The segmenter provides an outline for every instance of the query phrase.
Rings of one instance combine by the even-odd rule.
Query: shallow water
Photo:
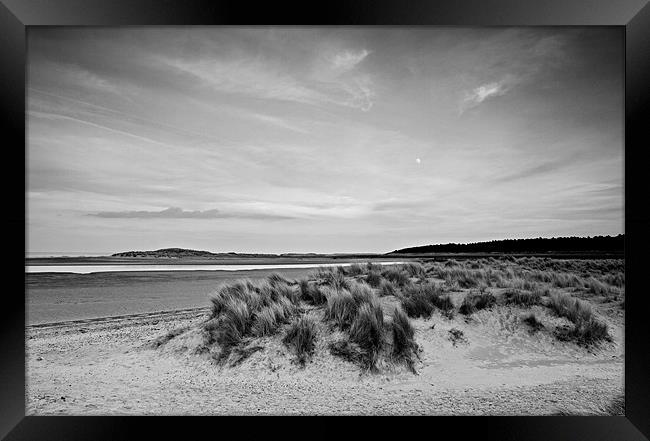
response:
[[[183,265],[141,265],[133,264],[111,265],[33,265],[25,266],[26,273],[67,273],[86,274],[102,272],[126,272],[159,271],[239,271],[269,269],[292,269],[324,267],[349,266],[353,263],[324,263],[320,264],[314,263],[306,263],[302,264],[205,264]],[[386,265],[400,264],[404,262],[373,262],[377,264]]]

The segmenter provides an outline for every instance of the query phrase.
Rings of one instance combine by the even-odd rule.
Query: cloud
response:
[[[492,182],[497,183],[506,183],[550,174],[556,171],[580,164],[584,165],[587,161],[594,160],[593,155],[590,151],[576,151],[562,156],[556,159],[542,162],[536,165],[530,166],[495,178]]]
[[[302,85],[289,75],[281,72],[255,59],[211,60],[193,60],[189,61],[180,59],[160,57],[158,60],[163,64],[184,73],[189,74],[201,80],[214,89],[221,92],[243,94],[259,98],[284,100],[312,104],[326,100],[321,94]]]
[[[153,218],[166,219],[208,219],[231,218],[270,220],[273,219],[290,219],[293,217],[274,214],[262,213],[244,213],[222,212],[216,209],[191,211],[182,209],[177,207],[171,207],[160,211],[108,211],[89,214],[91,216],[106,218],[129,219],[149,219]]]
[[[334,55],[330,60],[332,64],[333,68],[341,72],[348,71],[354,68],[366,58],[370,53],[368,50],[364,49],[358,52],[347,50],[343,51]]]
[[[363,111],[369,111],[372,107],[374,102],[375,94],[373,87],[373,84],[369,77],[358,77],[348,83],[341,83],[341,88],[351,97],[348,99],[343,101],[343,104],[350,107],[357,108]]]
[[[234,112],[243,117],[253,119],[268,125],[281,128],[295,132],[303,134],[308,134],[308,131],[286,120],[286,119],[254,112],[247,112],[244,111],[240,112]]]
[[[564,158],[561,160],[546,162],[535,166],[500,177],[494,180],[495,183],[505,183],[546,174],[561,168],[568,162]]]
[[[509,75],[498,81],[483,84],[466,93],[465,91],[464,97],[460,105],[459,113],[461,114],[469,109],[477,106],[489,98],[503,95],[510,91],[514,85],[515,81],[514,76]]]
[[[112,128],[79,118],[53,113],[29,110],[27,114],[32,117],[53,120],[64,120],[73,122],[97,128],[121,135],[122,135],[150,143],[159,145],[165,147],[176,148],[176,146],[132,133],[130,132]]]
[[[330,60],[328,69],[323,70],[317,69],[310,75],[300,77],[299,70],[287,71],[281,66],[266,62],[257,57],[246,57],[227,59],[193,60],[165,57],[156,58],[157,62],[178,72],[191,75],[200,80],[207,86],[218,92],[243,95],[259,99],[279,100],[318,106],[331,104],[368,111],[372,106],[372,101],[375,95],[371,79],[366,75],[352,74],[351,70],[365,58],[369,52],[365,50],[357,54],[344,52]]]

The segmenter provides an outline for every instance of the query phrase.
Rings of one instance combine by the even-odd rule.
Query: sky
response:
[[[623,33],[618,28],[580,27],[517,28],[391,27],[152,27],[142,28],[32,27],[28,29],[27,104],[27,248],[30,253],[103,253],[177,247],[223,252],[286,253],[387,252],[404,247],[439,243],[534,237],[611,235],[623,233]]]

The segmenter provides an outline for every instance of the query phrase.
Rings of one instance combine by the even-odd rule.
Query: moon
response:
[[[420,164],[421,163],[421,159],[420,158],[416,158],[416,160],[415,160],[417,164]]]

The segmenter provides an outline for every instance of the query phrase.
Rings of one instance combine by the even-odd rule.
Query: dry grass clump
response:
[[[418,284],[413,284],[409,285],[403,290],[403,294],[400,299],[402,307],[408,316],[415,318],[420,317],[425,318],[429,318],[437,306],[447,304],[439,299],[443,293],[442,287],[434,283]]]
[[[364,369],[372,371],[376,370],[379,360],[383,354],[391,355],[394,360],[406,363],[412,369],[414,351],[417,347],[414,340],[414,332],[404,313],[400,311],[389,324],[385,323],[383,311],[376,295],[368,284],[353,282],[349,286],[349,290],[333,291],[327,293],[327,302],[324,318],[335,323],[339,328],[347,333],[347,339],[340,340],[330,344],[330,352],[334,355],[342,357],[359,365]],[[397,339],[393,344],[392,352],[387,349],[387,340],[391,335]]]
[[[619,272],[612,274],[608,274],[603,277],[603,280],[608,284],[619,288],[624,286],[625,284],[625,276],[623,272]]]
[[[484,282],[484,271],[478,270],[459,269],[455,269],[448,272],[444,280],[449,280],[453,284],[454,282],[458,284],[461,288],[469,288],[476,287],[480,285]]]
[[[281,312],[283,309],[278,309],[271,306],[266,306],[256,313],[256,318],[251,330],[251,332],[254,336],[259,337],[271,335],[275,333],[280,323],[277,312]]]
[[[392,338],[393,344],[392,355],[395,359],[400,360],[405,362],[411,371],[415,372],[414,363],[414,359],[417,355],[418,346],[414,339],[415,331],[406,314],[400,308],[395,308],[393,314],[393,319],[391,324]]]
[[[339,291],[331,291],[327,297],[327,305],[325,311],[325,319],[333,321],[342,329],[346,329],[350,327],[356,315],[358,306],[354,298],[350,292],[346,290]]]
[[[227,302],[219,318],[218,332],[215,337],[220,346],[226,350],[240,343],[240,342],[247,333],[252,323],[251,319],[252,315],[250,310],[246,302],[240,299],[233,299]]]
[[[606,324],[597,320],[594,316],[591,307],[588,303],[573,298],[569,295],[564,293],[552,294],[549,304],[549,308],[561,317],[565,317],[573,323],[573,327],[567,328],[558,328],[556,331],[557,338],[564,341],[572,340],[578,343],[586,346],[597,343],[604,340],[611,340]]]
[[[457,346],[459,342],[460,343],[468,343],[468,341],[463,332],[463,331],[456,328],[453,328],[448,331],[450,341],[452,342],[453,346]]]
[[[454,315],[455,307],[450,295],[444,295],[436,298],[435,306],[443,312],[446,317],[451,319]]]
[[[316,321],[312,315],[302,315],[291,323],[282,342],[287,346],[293,348],[300,364],[304,365],[309,357],[312,355],[315,349],[315,343],[317,335],[316,325]]]
[[[323,319],[334,323],[346,335],[345,339],[331,344],[330,351],[357,363],[367,370],[376,370],[379,365],[379,360],[385,357],[387,362],[405,362],[412,371],[418,347],[414,339],[414,331],[405,313],[400,310],[396,311],[392,320],[385,321],[383,311],[377,295],[370,285],[346,278],[342,268],[328,269],[320,268],[314,275],[319,278],[315,281],[308,278],[290,282],[278,274],[271,274],[266,280],[256,283],[245,280],[222,286],[217,292],[210,296],[211,312],[201,328],[203,340],[200,346],[200,353],[211,352],[211,345],[218,344],[220,351],[215,358],[219,363],[228,362],[234,366],[262,348],[253,338],[269,337],[284,332],[283,343],[295,353],[299,363],[304,365],[314,352],[318,330],[316,315],[305,315],[303,301],[317,307],[322,306]],[[385,295],[395,295],[400,293],[394,283],[384,279],[373,264],[369,264],[368,273],[378,274],[380,291]],[[440,287],[425,285],[419,289],[434,302],[439,301]],[[400,269],[395,273],[408,279],[408,270]],[[350,273],[356,274],[364,268],[358,264]]]
[[[325,284],[337,290],[347,289],[349,284],[346,278],[344,273],[337,270],[332,270],[334,271],[329,271],[324,273],[323,278]]]
[[[356,316],[350,328],[349,335],[352,342],[357,344],[366,353],[365,362],[366,368],[372,369],[376,366],[379,355],[383,345],[384,327],[383,314],[381,307],[376,303],[372,304],[363,302],[360,306]]]
[[[426,277],[426,271],[424,267],[421,263],[417,262],[408,262],[401,265],[401,268],[407,272],[411,277],[418,277],[422,278]]]
[[[300,293],[300,297],[305,301],[311,304],[316,305],[321,305],[325,304],[327,300],[325,290],[320,287],[315,283],[311,283],[306,279],[301,279],[298,283]]]
[[[377,299],[373,291],[370,286],[364,283],[355,283],[350,284],[349,290],[351,294],[358,306],[364,303],[377,303]]]
[[[208,320],[204,326],[204,345],[210,345],[215,342],[219,344],[221,351],[216,361],[222,362],[226,360],[234,349],[247,337],[272,335],[277,332],[280,326],[290,320],[298,311],[298,305],[300,301],[300,293],[292,287],[286,284],[275,275],[271,275],[267,281],[257,284],[247,281],[239,281],[232,284],[223,286],[214,294],[210,295],[211,310]]]
[[[591,306],[587,303],[574,298],[568,294],[564,293],[555,293],[550,296],[549,308],[560,317],[564,317],[574,323],[591,319],[593,315]]]
[[[374,270],[370,271],[369,271],[366,277],[366,282],[371,286],[375,288],[379,287],[382,281],[383,280],[382,275],[379,271]]]
[[[532,291],[538,288],[538,286],[536,282],[520,277],[514,277],[505,282],[505,286],[513,289],[520,290]]]
[[[327,304],[325,312],[325,319],[333,321],[342,329],[346,330],[351,328],[360,310],[363,305],[369,305],[373,311],[378,314],[377,320],[383,322],[383,314],[379,305],[376,297],[371,288],[365,283],[350,283],[350,290],[330,291],[327,295]]]
[[[278,273],[276,272],[271,274],[267,277],[267,279],[272,286],[279,285],[286,285],[290,282]]]
[[[602,282],[594,277],[590,277],[584,281],[584,288],[590,293],[607,296],[611,294],[618,294],[619,292],[618,288],[614,287]]]
[[[496,298],[492,293],[488,292],[479,292],[471,291],[464,299],[459,309],[460,314],[469,315],[480,310],[489,308],[496,304]]]
[[[382,280],[379,286],[379,292],[381,296],[393,296],[397,295],[397,289],[393,283],[387,280]]]
[[[555,332],[557,339],[563,341],[574,341],[579,344],[584,346],[588,346],[599,343],[601,341],[610,341],[611,337],[608,332],[607,325],[593,318],[589,320],[585,320],[575,323],[573,327],[558,327]]]
[[[461,264],[457,263],[453,265],[447,265],[441,266],[437,265],[433,267],[432,271],[435,276],[439,278],[444,279],[446,284],[451,287],[456,286],[460,288],[472,288],[482,284],[489,284],[490,282],[489,277],[490,273],[483,269],[470,269]]]
[[[301,294],[299,290],[295,289],[295,287],[284,284],[278,284],[273,287],[275,294],[274,299],[278,299],[285,298],[292,302],[295,305],[299,305],[301,298]]]
[[[553,272],[551,275],[551,283],[556,287],[562,288],[577,287],[582,287],[583,281],[576,274],[570,273],[560,273]]]
[[[383,277],[396,285],[401,287],[404,286],[410,282],[409,274],[405,271],[395,267],[385,269],[382,273]]]
[[[539,321],[534,313],[530,313],[529,315],[525,317],[522,321],[528,325],[531,329],[531,333],[534,333],[544,328],[544,326],[541,321]]]
[[[361,275],[365,273],[365,271],[362,265],[358,263],[353,263],[348,267],[348,271],[347,273],[352,276],[354,276]]]
[[[349,338],[343,338],[333,341],[329,345],[330,353],[335,356],[340,357],[348,361],[358,365],[364,366],[368,357],[366,352],[357,344],[349,340]]]
[[[517,289],[507,289],[503,294],[506,304],[512,304],[526,307],[530,307],[539,304],[541,301],[541,296],[539,291],[525,291]]]
[[[255,315],[251,330],[252,335],[258,337],[267,336],[275,334],[280,326],[286,323],[294,316],[297,311],[295,305],[285,298],[280,298],[278,301],[269,305],[264,307],[255,313]]]

